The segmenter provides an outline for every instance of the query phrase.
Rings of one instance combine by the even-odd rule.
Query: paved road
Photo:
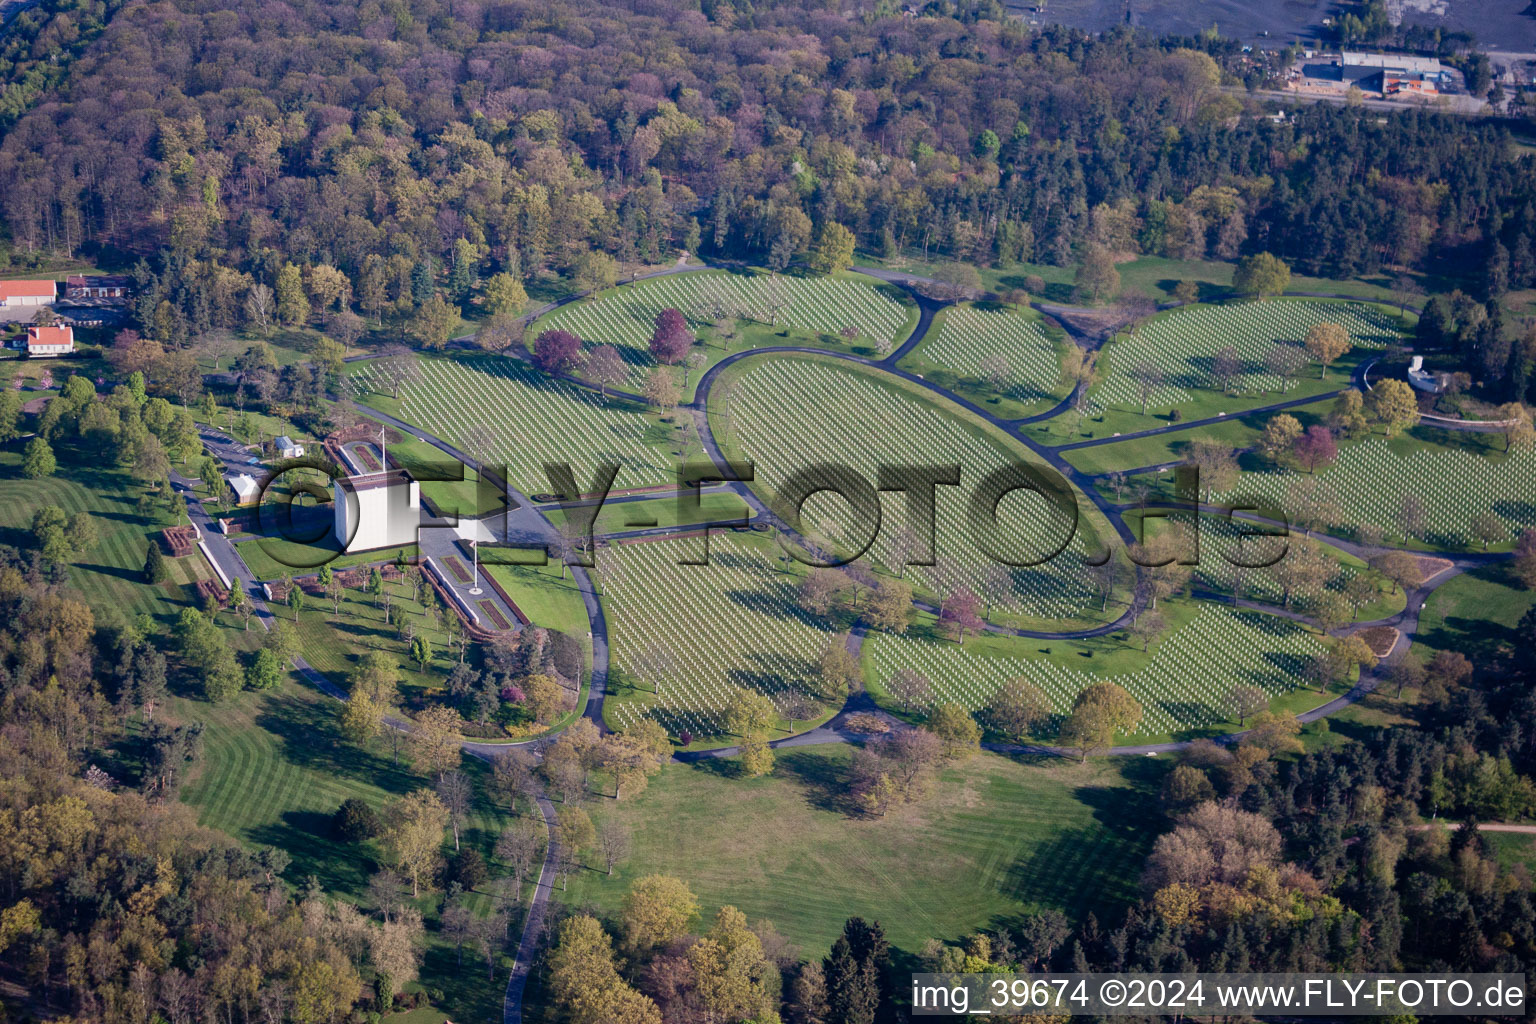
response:
[[[556,812],[551,802],[544,795],[538,795],[537,804],[545,826],[547,839],[545,853],[535,885],[504,995],[503,1024],[522,1024],[523,995],[536,956],[546,917],[556,869],[557,846],[556,841]]]

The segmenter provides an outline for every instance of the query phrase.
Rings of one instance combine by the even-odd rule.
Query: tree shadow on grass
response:
[[[88,564],[76,563],[76,568],[82,571],[101,574],[109,577],[126,580],[137,583],[144,583],[144,574],[141,569],[133,568],[125,568],[103,564]]]
[[[840,758],[828,758],[825,754],[807,750],[782,750],[776,751],[776,770],[781,776],[793,781],[800,789],[811,807],[847,816],[855,813],[857,808],[847,789],[846,762]]]
[[[1420,630],[1415,639],[1431,649],[1458,651],[1466,655],[1475,663],[1487,662],[1503,647],[1519,649],[1520,643],[1516,631],[1505,625],[1486,619],[1452,615],[1444,618],[1440,625],[1428,630]]]
[[[1119,904],[1129,892],[1129,854],[1118,840],[1092,827],[1061,831],[1037,844],[1032,851],[1009,867],[999,886],[1004,895],[1031,907],[1060,909],[1072,919],[1080,919],[1089,911],[1100,912]]]
[[[269,697],[254,723],[275,737],[282,745],[282,757],[291,764],[330,776],[356,779],[376,786],[398,796],[417,787],[417,780],[396,768],[387,760],[346,742],[341,735],[334,716],[325,714],[313,703],[282,695]]]
[[[363,892],[370,874],[377,869],[371,849],[362,845],[337,843],[329,837],[330,815],[318,811],[290,810],[282,814],[281,821],[258,826],[246,831],[246,838],[252,845],[276,847],[288,854],[291,862],[284,874],[286,881],[298,885],[312,875],[317,877],[326,891],[359,894]]]

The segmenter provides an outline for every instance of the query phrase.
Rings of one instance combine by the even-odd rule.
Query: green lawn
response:
[[[445,632],[422,614],[421,605],[412,603],[410,589],[403,582],[385,583],[385,592],[391,596],[397,623],[401,614],[414,617],[418,632],[432,643],[434,660],[421,672],[409,657],[409,645],[400,638],[394,625],[386,623],[382,597],[377,607],[372,596],[355,589],[344,590],[339,615],[334,612],[331,599],[305,594],[305,607],[299,614],[296,626],[301,655],[317,670],[329,676],[337,685],[345,687],[348,676],[362,654],[378,651],[395,657],[401,666],[401,688],[408,701],[415,691],[441,690],[454,662],[448,650]],[[273,607],[273,614],[280,620],[294,624],[294,613],[285,606]]]
[[[1458,575],[1438,587],[1428,599],[1421,614],[1413,650],[1427,661],[1437,651],[1460,651],[1478,665],[1492,665],[1509,658],[1529,658],[1531,652],[1522,650],[1514,634],[1514,628],[1528,609],[1536,602],[1536,592],[1523,587],[1505,565],[1492,565]]]
[[[481,571],[495,579],[530,620],[538,625],[564,632],[581,641],[590,653],[588,616],[575,579],[568,570],[562,574],[560,565],[554,564],[541,567],[517,565],[495,565],[481,562]]]
[[[1188,446],[1195,441],[1219,441],[1237,449],[1250,447],[1257,442],[1264,426],[1274,413],[1256,413],[1229,417],[1220,423],[1079,449],[1061,453],[1067,462],[1084,473],[1097,474],[1161,464],[1184,458]],[[1293,416],[1306,428],[1325,421],[1332,404],[1331,398],[1286,410],[1286,414]],[[1168,425],[1162,421],[1151,421],[1137,429],[1143,430]],[[1068,440],[1089,439],[1073,437]]]
[[[285,575],[306,575],[317,571],[321,565],[328,564],[335,570],[358,565],[394,561],[402,552],[408,559],[416,557],[415,545],[342,554],[333,543],[306,544],[277,537],[254,537],[237,543],[237,549],[251,570],[256,581],[272,581],[280,579]]]
[[[156,586],[143,581],[142,572],[150,534],[173,523],[170,515],[139,516],[135,506],[143,487],[122,470],[81,465],[62,451],[57,475],[33,481],[20,476],[20,441],[0,446],[0,542],[28,551],[32,544],[30,525],[34,512],[43,505],[57,505],[69,513],[87,511],[95,520],[100,540],[69,567],[69,582],[100,615],[122,615],[126,620],[144,612],[167,628],[182,608],[197,603],[191,583],[214,574],[198,551],[183,559],[171,560],[171,579]]]
[[[1516,833],[1486,832],[1482,834],[1491,846],[1501,866],[1507,870],[1512,869],[1523,870],[1528,878],[1536,874],[1536,835]]]
[[[1021,912],[1057,907],[1076,919],[1091,910],[1103,913],[1135,896],[1140,868],[1153,838],[1163,826],[1153,798],[1164,763],[1147,759],[1097,761],[1084,765],[1058,760],[1025,764],[986,754],[944,772],[926,797],[876,820],[849,817],[841,784],[850,752],[847,746],[819,746],[778,751],[775,773],[760,779],[736,778],[732,760],[668,766],[636,799],[599,802],[593,817],[615,816],[634,830],[633,852],[611,878],[590,868],[575,875],[561,897],[572,906],[590,905],[611,914],[636,877],[657,872],[677,875],[696,892],[706,921],[722,903],[736,905],[752,920],[768,919],[808,957],[823,956],[848,916],[879,919],[894,946],[914,954],[929,937],[954,940],[973,930],[1006,924]]]
[[[312,874],[332,897],[362,903],[369,875],[380,868],[380,852],[373,841],[355,845],[335,841],[329,834],[330,817],[343,800],[356,796],[378,809],[387,801],[430,783],[426,778],[393,765],[385,740],[377,740],[373,750],[363,751],[342,739],[337,724],[339,704],[291,681],[269,694],[243,693],[221,706],[183,700],[172,703],[172,714],[205,722],[204,752],[195,776],[184,788],[180,798],[196,810],[200,824],[226,833],[248,846],[281,848],[292,860],[283,877],[298,887]],[[441,894],[425,893],[416,903],[429,925],[420,981],[409,987],[429,990],[440,1019],[446,1014],[461,1022],[499,1022],[506,971],[500,967],[489,981],[482,961],[467,949],[463,970],[458,969],[454,949],[438,933]],[[464,765],[475,786],[475,798],[461,840],[478,848],[489,861],[496,837],[509,820],[504,811],[489,802],[483,788],[487,767],[471,758]],[[472,897],[472,906],[483,915],[493,910],[493,897],[481,892]],[[444,856],[452,854],[451,836],[444,843]],[[521,919],[514,917],[514,935]]]

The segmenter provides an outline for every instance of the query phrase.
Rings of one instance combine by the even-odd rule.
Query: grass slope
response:
[[[205,722],[203,767],[181,792],[182,800],[197,809],[199,824],[222,831],[249,846],[281,848],[292,859],[284,877],[297,886],[313,874],[331,896],[362,904],[368,877],[381,866],[376,843],[346,844],[329,836],[329,818],[343,800],[355,796],[375,807],[429,783],[425,778],[394,766],[382,739],[374,752],[361,750],[343,740],[336,725],[338,704],[298,684],[289,683],[265,694],[244,693],[222,705],[176,701],[171,713]],[[429,925],[419,985],[428,991],[436,1007],[462,1022],[499,1020],[506,972],[498,967],[495,978],[488,981],[483,965],[468,951],[461,971],[453,948],[439,933],[440,894],[425,893],[416,903]],[[487,768],[470,758],[464,764],[475,785],[476,797],[462,834],[462,842],[478,848],[488,861],[497,836],[510,819],[486,799],[482,787]],[[472,899],[472,907],[483,914],[493,909],[492,896],[478,892]],[[450,837],[444,843],[444,856],[453,853]]]
[[[722,903],[736,905],[752,919],[768,918],[808,956],[821,957],[850,915],[879,919],[893,945],[914,953],[929,936],[953,939],[972,930],[998,925],[1029,909],[1060,908],[1074,918],[1118,904],[1133,894],[1138,870],[1161,823],[1151,800],[1162,766],[1142,760],[1024,764],[987,754],[945,772],[926,797],[879,820],[851,819],[841,805],[840,779],[851,753],[844,745],[781,750],[774,774],[760,779],[735,778],[731,761],[669,766],[637,799],[602,804],[596,816],[620,819],[635,831],[632,853],[611,878],[596,870],[580,871],[557,898],[612,913],[636,878],[656,871],[679,876],[697,893],[706,921]]]
[[[143,612],[168,627],[182,607],[195,603],[194,580],[213,575],[201,553],[170,561],[171,578],[157,587],[144,582],[142,574],[149,534],[171,523],[169,517],[141,516],[135,509],[141,486],[122,470],[83,466],[62,456],[59,472],[52,477],[31,481],[20,476],[21,441],[0,447],[0,542],[26,551],[32,547],[30,525],[34,512],[45,505],[57,505],[68,513],[85,511],[95,519],[100,541],[69,568],[70,583],[99,614],[112,610],[128,620]]]

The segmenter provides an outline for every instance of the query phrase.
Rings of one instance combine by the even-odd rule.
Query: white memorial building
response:
[[[373,473],[338,478],[333,481],[334,530],[337,540],[348,553],[417,543],[418,530],[422,524],[419,484],[402,470],[388,470]]]

